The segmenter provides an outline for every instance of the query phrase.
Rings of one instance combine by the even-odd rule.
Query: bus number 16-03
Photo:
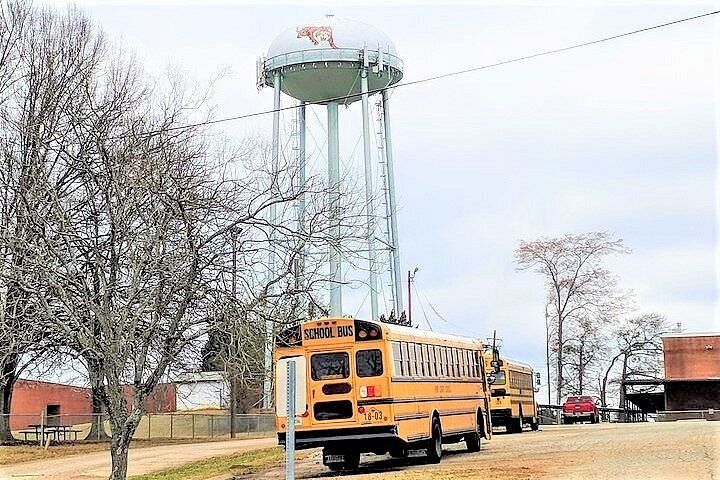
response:
[[[364,420],[367,422],[371,422],[382,421],[383,419],[383,412],[373,408],[367,410],[366,410],[363,415],[364,415]]]

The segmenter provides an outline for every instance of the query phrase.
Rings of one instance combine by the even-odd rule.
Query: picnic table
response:
[[[24,436],[25,441],[29,434],[34,434],[36,439],[38,439],[42,433],[46,437],[52,436],[52,439],[58,441],[62,438],[63,441],[67,440],[71,433],[73,436],[73,440],[77,441],[77,434],[81,432],[81,430],[73,429],[73,425],[53,425],[31,424],[27,426],[35,430],[28,430],[20,431]]]

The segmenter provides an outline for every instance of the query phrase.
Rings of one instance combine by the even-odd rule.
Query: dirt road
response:
[[[473,454],[464,452],[464,443],[446,448],[441,465],[422,465],[420,460],[399,460],[371,455],[363,456],[361,468],[357,473],[343,476],[355,479],[392,480],[445,480],[490,478],[494,480],[524,479],[529,480],[542,479],[653,480],[657,479],[678,480],[720,480],[720,422],[692,422],[547,426],[539,432],[526,431],[520,435],[496,434],[490,442],[484,443],[481,452]],[[323,465],[319,452],[300,462],[297,478],[302,479],[334,477]],[[265,480],[282,478],[282,470],[278,469],[248,477],[248,480]]]
[[[274,437],[268,438],[235,440],[229,441],[162,446],[130,449],[128,475],[137,475],[154,472],[211,457],[256,449],[272,447],[278,442]],[[47,480],[86,480],[107,479],[110,472],[110,455],[108,451],[103,451],[76,456],[72,456],[49,460],[45,460],[13,465],[0,466],[0,480],[30,479]]]

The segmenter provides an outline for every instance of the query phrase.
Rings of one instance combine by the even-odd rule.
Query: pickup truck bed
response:
[[[600,418],[598,409],[592,398],[584,396],[576,397],[572,396],[567,398],[563,406],[562,416],[564,425],[565,424],[588,421],[591,423],[598,423]]]

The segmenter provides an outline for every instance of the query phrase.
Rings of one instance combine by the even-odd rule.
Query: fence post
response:
[[[194,440],[195,436],[195,414],[191,414],[192,422],[192,437]]]
[[[147,413],[148,425],[148,440],[150,440],[151,436],[151,414],[149,413]]]
[[[210,415],[210,438],[213,438],[214,436],[214,420],[213,415]]]
[[[39,440],[40,446],[43,446],[43,442],[45,433],[44,434],[45,415],[45,411],[43,410],[40,415],[40,436]]]
[[[173,439],[173,415],[174,414],[170,413],[170,439]]]

